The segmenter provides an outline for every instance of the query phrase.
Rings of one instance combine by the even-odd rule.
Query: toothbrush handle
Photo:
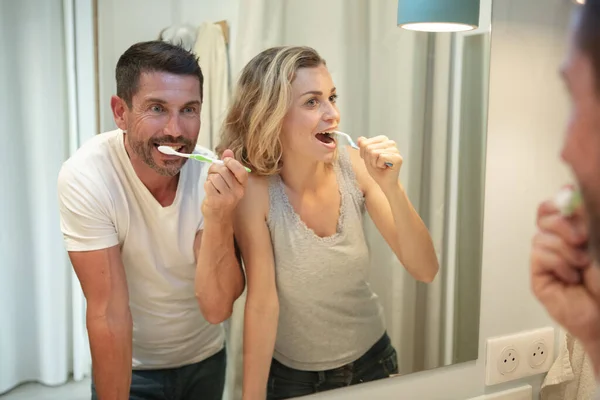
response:
[[[190,158],[196,159],[196,160],[205,162],[218,164],[220,165],[224,165],[224,163],[223,161],[218,159],[214,159],[206,157],[199,155],[191,155]],[[245,167],[244,167],[246,171],[250,173],[251,171],[249,168]]]
[[[222,165],[225,163],[222,160],[214,159],[210,161],[213,163],[217,163],[216,164]],[[249,168],[245,167],[243,168],[249,173],[252,171]]]

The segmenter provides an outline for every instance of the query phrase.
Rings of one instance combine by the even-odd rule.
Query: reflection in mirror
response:
[[[283,45],[311,46],[324,58],[339,95],[340,129],[354,138],[384,135],[395,141],[403,157],[400,179],[410,200],[430,232],[441,269],[432,283],[419,283],[404,269],[369,217],[365,213],[364,228],[370,252],[369,283],[383,309],[386,331],[397,354],[398,376],[478,359],[480,290],[489,44],[489,27],[462,34],[434,34],[407,31],[396,27],[396,0],[339,0],[333,1],[221,0],[218,7],[210,0],[175,0],[168,2],[127,1],[97,0],[98,72],[100,132],[115,128],[110,108],[110,96],[115,93],[114,68],[119,56],[133,43],[146,40],[178,38],[205,55],[200,60],[206,79],[201,132],[198,144],[214,150],[218,142],[218,132],[239,73],[251,59],[266,48]],[[225,398],[241,399],[242,377],[242,345],[245,293],[236,303],[232,318],[225,323],[227,332],[228,368]],[[218,26],[223,35],[224,47],[215,49],[199,45],[201,39],[211,43],[204,31],[216,32],[213,26]],[[482,13],[491,13],[490,8],[482,5]],[[335,341],[336,337],[314,339]]]
[[[410,197],[431,233],[441,265],[440,274],[432,284],[423,284],[411,279],[399,265],[372,224],[367,223],[372,254],[372,285],[382,299],[391,338],[398,352],[399,372],[404,374],[477,359],[478,347],[484,171],[489,33],[466,35],[419,34],[404,38],[407,48],[412,45],[412,51],[400,52],[394,64],[403,72],[396,76],[389,71],[374,90],[373,98],[391,99],[385,105],[376,103],[375,120],[370,125],[381,124],[384,131],[397,133],[394,137],[405,150],[404,182]],[[390,106],[396,112],[391,116],[379,109]],[[403,66],[410,57],[413,65]],[[404,95],[395,95],[396,89]]]

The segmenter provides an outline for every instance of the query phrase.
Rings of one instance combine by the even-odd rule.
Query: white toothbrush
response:
[[[359,149],[358,145],[354,142],[350,135],[349,135],[346,133],[339,131],[334,131],[335,134],[343,136],[347,141],[350,145],[351,147],[358,150]]]
[[[222,160],[214,159],[198,154],[193,154],[181,153],[168,146],[158,146],[158,150],[164,154],[170,155],[174,155],[185,158],[193,159],[199,161],[210,163],[214,163],[223,165],[224,164]],[[246,171],[251,172],[250,168],[244,167]]]
[[[358,150],[359,148],[358,146],[351,137],[351,136],[346,133],[339,131],[334,131],[335,134],[345,137],[351,147]],[[385,165],[391,168],[392,166],[393,168],[393,164],[389,162],[386,162]]]

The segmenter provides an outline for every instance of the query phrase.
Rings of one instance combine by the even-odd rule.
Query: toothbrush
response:
[[[582,203],[582,198],[580,190],[575,190],[571,188],[566,188],[558,192],[554,200],[555,204],[559,209],[563,216],[567,217],[571,216],[574,212]]]
[[[347,140],[351,147],[358,150],[359,148],[358,146],[349,135],[343,132],[339,131],[335,131],[332,133],[343,136]]]
[[[358,146],[350,136],[346,133],[339,131],[334,131],[335,134],[340,135],[346,138],[351,147],[358,150],[359,148]],[[389,162],[386,162],[385,165],[391,168],[392,166],[393,168],[393,164]]]
[[[174,155],[185,158],[192,159],[203,162],[212,163],[223,165],[224,164],[222,160],[214,159],[198,154],[193,154],[181,153],[168,146],[159,146],[158,149],[161,153],[169,155]],[[248,173],[252,171],[248,168],[244,167]]]

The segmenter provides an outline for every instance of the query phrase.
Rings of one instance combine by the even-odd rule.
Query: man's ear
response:
[[[126,113],[129,109],[129,108],[124,100],[117,96],[111,96],[111,107],[113,114],[114,120],[118,128],[124,131],[128,130],[127,129],[127,117]]]

